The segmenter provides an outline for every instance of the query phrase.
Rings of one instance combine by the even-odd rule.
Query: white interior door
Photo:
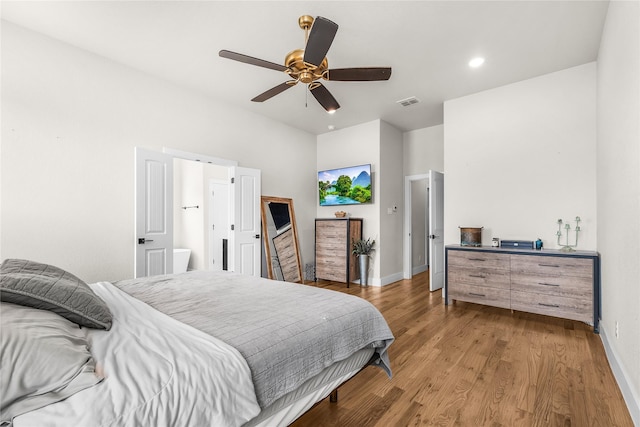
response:
[[[135,152],[135,248],[134,274],[135,278],[163,274],[169,274],[173,272],[173,157],[159,152],[155,152],[136,147]]]
[[[430,182],[429,195],[429,275],[430,291],[432,291],[443,288],[445,275],[444,253],[444,177],[442,173],[429,170],[429,177]]]
[[[261,218],[260,214],[261,174],[260,170],[240,167],[230,167],[232,187],[231,191],[232,199],[231,205],[233,209],[229,249],[229,270],[258,277],[261,275]]]

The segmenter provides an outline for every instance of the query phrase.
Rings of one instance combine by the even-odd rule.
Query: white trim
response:
[[[402,272],[398,272],[391,275],[386,276],[382,278],[373,280],[373,286],[385,286],[394,283],[398,281],[403,280],[403,274]]]
[[[201,162],[205,162],[211,164],[222,166],[239,166],[237,161],[220,158],[189,152],[163,147],[162,152],[166,154],[170,155],[176,158]]]
[[[640,398],[634,391],[627,379],[629,377],[626,372],[623,365],[618,362],[619,359],[614,349],[609,343],[608,335],[607,335],[603,324],[601,321],[600,326],[600,336],[604,346],[605,351],[609,364],[626,403],[634,425],[640,426]]]
[[[412,275],[415,275],[420,273],[425,272],[428,270],[428,264],[422,264],[424,265],[417,266],[412,268]]]

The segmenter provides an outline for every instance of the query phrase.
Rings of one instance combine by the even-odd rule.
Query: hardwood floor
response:
[[[368,367],[340,388],[338,403],[330,403],[328,397],[294,423],[294,427],[315,426],[539,426],[634,426],[608,363],[600,337],[592,332],[592,328],[584,323],[460,302],[445,307],[440,291],[430,293],[428,289],[428,275],[424,272],[410,280],[404,280],[381,288],[353,285],[347,289],[344,283],[319,282],[314,285],[359,296],[368,300],[380,310],[389,324],[396,338],[390,349],[393,378],[389,379],[380,368]]]

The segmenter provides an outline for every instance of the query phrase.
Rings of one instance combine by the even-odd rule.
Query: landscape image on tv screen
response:
[[[320,206],[352,205],[356,204],[371,203],[372,198],[371,173],[371,164],[355,166],[337,169],[318,171],[318,180],[319,200]]]

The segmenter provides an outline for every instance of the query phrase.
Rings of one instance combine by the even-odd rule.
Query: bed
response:
[[[224,272],[197,271],[116,282],[100,282],[87,285],[72,274],[53,266],[22,260],[4,260],[0,293],[2,300],[2,380],[0,417],[3,423],[18,427],[37,425],[130,426],[147,425],[286,426],[366,366],[378,366],[391,377],[388,350],[394,338],[381,313],[362,298],[318,288]]]

